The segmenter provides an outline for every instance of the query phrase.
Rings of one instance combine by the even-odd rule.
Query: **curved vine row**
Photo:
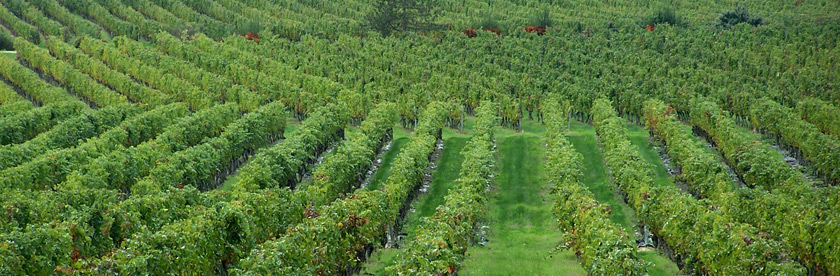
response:
[[[76,116],[86,110],[88,106],[78,101],[73,102],[61,103],[47,105],[39,108],[31,108],[26,111],[8,117],[0,118],[0,145],[6,145],[22,143],[50,129],[62,121]]]
[[[171,102],[170,96],[163,94],[159,91],[139,83],[122,73],[111,69],[105,64],[85,54],[77,48],[65,43],[52,36],[47,42],[47,46],[54,55],[61,59],[71,63],[80,70],[86,73],[98,81],[108,85],[134,102],[148,105],[154,107]]]
[[[64,103],[81,102],[77,99],[69,94],[63,88],[51,85],[42,80],[36,73],[28,69],[15,60],[4,56],[0,56],[0,73],[8,80],[26,93],[26,96],[35,102],[43,105],[47,105],[57,103]]]
[[[34,107],[33,103],[17,94],[15,90],[4,82],[0,81],[0,121],[4,118],[13,116],[24,112],[30,110]]]
[[[89,76],[81,72],[66,62],[57,59],[51,56],[48,50],[21,39],[15,39],[14,44],[20,55],[34,67],[44,71],[44,72],[82,96],[89,101],[99,107],[103,107],[112,105],[129,103],[128,99],[124,96],[104,86]]]
[[[286,123],[286,117],[285,108],[281,102],[274,102],[262,106],[253,112],[245,114],[242,118],[226,127],[220,136],[207,140],[203,143],[175,153],[158,161],[147,177],[135,184],[131,189],[133,193],[140,190],[144,193],[165,190],[169,187],[177,187],[192,186],[202,191],[214,189],[220,182],[218,178],[230,163],[237,159],[275,141],[283,136]]]
[[[86,141],[76,147],[47,152],[31,160],[16,167],[10,168],[0,172],[0,182],[3,187],[36,190],[49,189],[63,181],[70,172],[80,167],[90,160],[121,147],[136,145],[155,136],[176,119],[184,116],[189,112],[185,105],[178,104],[170,104],[139,115],[122,123],[118,126],[110,129],[102,134]]]
[[[795,110],[803,119],[815,125],[825,133],[834,136],[836,139],[840,139],[840,117],[840,108],[828,102],[815,98],[808,97],[801,100],[797,103]]]
[[[4,4],[0,4],[0,22],[4,22],[8,26],[9,26],[14,33],[16,35],[30,41],[34,43],[40,43],[41,40],[40,33],[37,27],[33,26],[19,18],[13,13],[5,7],[6,3],[2,3]]]
[[[116,266],[123,272],[142,273],[153,273],[167,271],[184,271],[185,267],[190,266],[189,270],[204,273],[213,273],[233,262],[235,262],[257,244],[267,239],[282,230],[283,226],[289,223],[283,218],[300,216],[288,210],[303,210],[292,205],[296,203],[281,201],[284,205],[270,204],[278,210],[267,211],[254,210],[248,215],[252,218],[266,218],[261,222],[239,218],[232,220],[226,209],[235,208],[251,209],[256,207],[244,202],[253,197],[251,191],[245,191],[238,186],[234,191],[236,197],[244,201],[225,202],[215,208],[194,208],[193,216],[163,227],[160,232],[142,236],[142,240],[134,240],[125,251],[120,251],[126,259],[120,257],[114,258]],[[374,154],[380,143],[386,138],[394,124],[391,104],[383,104],[366,119],[359,131],[342,144],[314,173],[312,187],[344,179],[351,182],[366,172],[366,166],[359,165],[371,159],[364,154]],[[190,248],[179,247],[179,243],[169,243],[186,236],[195,237],[193,242],[200,246]],[[167,252],[166,257],[156,258],[145,264],[136,264],[132,260],[147,259],[148,253],[158,254],[157,250]],[[229,225],[225,228],[200,227],[194,229],[192,225]],[[278,188],[273,187],[252,192],[257,193],[269,192]],[[297,129],[295,133],[306,137],[306,129]],[[340,162],[354,159],[355,165]],[[287,195],[289,190],[285,189],[280,192]],[[292,202],[301,202],[293,199]]]
[[[414,133],[391,167],[392,175],[387,179],[385,189],[372,191],[361,190],[316,210],[307,211],[307,219],[293,227],[279,238],[267,241],[251,250],[236,264],[231,273],[235,275],[258,275],[268,273],[291,274],[337,274],[345,269],[359,264],[358,253],[366,247],[382,239],[389,225],[396,222],[412,191],[421,184],[429,161],[428,157],[434,150],[436,141],[440,136],[448,106],[437,101],[428,106]]]
[[[460,269],[468,247],[477,239],[474,228],[479,220],[483,219],[485,212],[486,192],[490,190],[494,171],[495,155],[495,142],[492,131],[498,124],[498,106],[494,103],[485,100],[476,110],[477,119],[473,135],[465,148],[464,154],[465,158],[456,185],[449,191],[442,206],[438,208],[434,215],[423,218],[418,227],[418,235],[406,245],[404,250],[396,258],[396,263],[386,268],[387,272],[394,275],[414,275],[419,274],[428,275],[454,273]]]
[[[155,67],[143,63],[133,58],[127,58],[121,53],[104,42],[86,36],[81,38],[79,49],[88,54],[110,65],[118,71],[125,73],[151,86],[160,90],[176,100],[187,103],[193,109],[198,110],[206,108],[212,105],[214,101],[218,100],[211,97],[213,94],[202,91],[193,85],[171,74],[164,73]]]
[[[135,115],[141,111],[139,107],[134,105],[118,105],[95,110],[88,110],[78,116],[62,121],[47,131],[21,144],[0,146],[0,170],[16,166],[44,153],[48,151],[72,146],[88,138],[98,135],[125,120]]]
[[[116,189],[120,191],[129,191],[130,187],[137,181],[148,175],[158,160],[162,160],[176,152],[184,150],[199,143],[203,140],[221,134],[225,127],[238,118],[239,112],[233,104],[224,104],[205,109],[183,119],[169,127],[154,139],[143,143],[137,146],[118,150],[94,160],[70,174],[62,186]]]
[[[126,55],[125,58],[132,57],[146,64],[154,64],[162,73],[167,74],[175,75],[192,83],[205,91],[212,91],[219,94],[220,100],[227,102],[234,102],[238,103],[240,110],[249,112],[255,109],[266,101],[265,97],[257,94],[241,85],[235,84],[228,78],[217,74],[206,71],[189,62],[165,54],[152,47],[148,47],[137,41],[132,40],[126,37],[121,36],[113,38],[114,44],[113,46]],[[102,44],[110,48],[112,44]]]

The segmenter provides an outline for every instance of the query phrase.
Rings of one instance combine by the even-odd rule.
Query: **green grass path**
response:
[[[488,205],[489,241],[485,246],[473,246],[468,249],[462,275],[586,275],[573,253],[567,250],[555,253],[553,257],[547,258],[556,246],[561,243],[561,235],[552,212],[553,199],[548,194],[548,187],[544,180],[544,142],[541,134],[530,133],[531,127],[522,127],[526,131],[517,135],[497,135],[497,162],[499,174],[495,180],[496,190],[492,192]]]
[[[501,128],[496,130],[497,146],[497,176],[495,180],[496,189],[489,194],[487,221],[490,228],[487,237],[490,241],[484,246],[475,245],[468,250],[461,275],[586,275],[572,251],[557,252],[552,258],[546,258],[561,241],[561,235],[552,212],[553,199],[548,194],[548,188],[544,180],[544,142],[542,136],[544,128],[535,121],[523,121],[523,133]],[[611,188],[604,164],[603,155],[598,147],[594,127],[574,121],[568,138],[584,156],[585,175],[583,180],[600,202],[608,204],[613,208],[612,219],[632,233],[636,224],[635,214]],[[436,207],[440,205],[459,172],[463,158],[460,154],[469,139],[471,120],[467,120],[464,134],[450,129],[444,129],[445,148],[432,182],[430,191],[416,199],[412,204],[417,211],[408,215],[404,227],[409,239],[420,218],[433,214]],[[645,160],[651,163],[657,174],[656,180],[659,185],[673,185],[658,157],[648,143],[646,131],[638,126],[627,124],[628,136],[639,149]],[[380,249],[375,251],[360,274],[365,275],[384,275],[384,268],[391,263],[401,249]],[[656,251],[638,253],[641,258],[653,264],[649,269],[651,275],[676,275],[678,271],[676,265]],[[383,158],[384,164],[374,177],[370,187],[375,187],[389,175],[388,167],[402,145],[396,142]],[[395,141],[400,141],[399,135],[395,135]]]
[[[628,233],[634,233],[637,222],[634,210],[624,202],[622,198],[612,190],[612,186],[607,175],[603,154],[599,148],[593,127],[576,121],[571,124],[571,129],[568,133],[568,137],[577,151],[583,155],[584,174],[583,182],[595,196],[596,200],[603,204],[609,204],[612,210],[611,220],[625,228]],[[639,150],[643,158],[652,165],[655,173],[655,180],[657,185],[674,185],[656,152],[651,147],[647,139],[648,135],[647,131],[635,125],[627,124],[625,126],[628,131],[628,138]],[[650,275],[677,275],[679,270],[675,263],[657,251],[642,251],[638,253],[639,257],[652,264],[648,269]]]

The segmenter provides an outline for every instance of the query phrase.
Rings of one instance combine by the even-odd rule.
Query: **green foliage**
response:
[[[259,34],[264,28],[264,26],[258,21],[253,20],[249,20],[249,21],[243,23],[239,26],[237,28],[237,33],[240,34],[250,33]]]
[[[69,94],[65,89],[49,84],[44,81],[34,72],[25,67],[17,61],[4,55],[0,55],[0,74],[7,80],[22,90],[35,101],[45,105],[57,103],[65,103],[69,104],[75,102],[81,104],[82,102]]]
[[[658,137],[664,141],[667,146],[669,156],[675,160],[681,169],[681,175],[693,193],[705,198],[719,199],[732,190],[731,180],[725,168],[716,158],[713,153],[705,150],[694,139],[691,129],[678,121],[674,113],[674,109],[657,100],[647,100],[644,106],[645,126]]]
[[[112,88],[136,103],[139,103],[154,107],[171,102],[171,97],[163,94],[159,91],[139,83],[122,73],[111,69],[103,62],[87,55],[77,48],[63,42],[58,37],[50,37],[46,44],[50,50],[55,56],[72,64],[81,71],[82,71],[101,82],[108,85]],[[83,41],[89,42],[90,37],[84,37]]]
[[[554,25],[554,20],[552,19],[550,11],[546,9],[547,10],[543,10],[536,14],[532,15],[532,16],[529,20],[530,26],[546,27],[550,27]]]
[[[494,155],[495,143],[493,137],[494,129],[498,123],[497,106],[490,102],[483,102],[476,112],[478,117],[472,137],[462,153],[465,157],[456,185],[445,198],[444,204],[439,207],[435,215],[424,218],[418,228],[416,237],[407,244],[404,251],[396,258],[396,263],[386,268],[387,274],[396,275],[418,274],[423,275],[441,275],[454,273],[460,269],[467,249],[477,238],[475,228],[486,212],[485,207],[486,200],[485,195],[492,182],[493,166],[496,160]]]
[[[643,25],[648,25],[669,24],[673,26],[681,26],[682,22],[681,18],[677,15],[675,10],[671,7],[662,7],[651,15],[644,19],[643,20]]]
[[[122,121],[136,115],[140,110],[139,106],[125,105],[120,105],[94,110],[88,110],[80,115],[64,120],[54,126],[48,131],[44,132],[33,138],[21,144],[0,146],[0,170],[16,166],[50,150],[58,149],[73,146],[81,142],[85,139],[95,136],[118,124]]]
[[[288,230],[284,236],[266,242],[252,250],[249,255],[241,260],[231,272],[235,275],[258,275],[274,273],[291,275],[320,273],[327,274],[338,274],[350,267],[356,266],[360,263],[356,257],[364,248],[380,241],[395,221],[413,190],[421,184],[429,162],[428,157],[434,150],[436,141],[440,136],[450,106],[433,101],[426,110],[405,148],[400,153],[392,168],[392,173],[382,190],[360,190],[346,197],[335,201],[328,205],[310,209],[305,212],[308,218]]]
[[[305,165],[314,161],[320,153],[324,151],[333,143],[343,137],[343,130],[348,121],[347,109],[343,106],[332,105],[327,107],[317,109],[311,113],[309,117],[303,121],[297,131],[286,139],[283,143],[263,149],[257,152],[250,162],[241,168],[240,180],[236,188],[248,191],[254,191],[258,189],[292,187],[300,180],[305,169]]]
[[[63,120],[74,117],[82,112],[87,106],[80,102],[68,102],[66,103],[58,103],[44,106],[41,108],[32,108],[28,110],[9,117],[0,118],[0,144],[5,145],[22,143],[51,128]]]
[[[435,6],[434,0],[378,0],[373,4],[374,9],[367,17],[368,26],[372,29],[386,36],[396,33],[417,31],[420,32],[427,31],[439,28],[439,26],[434,23],[439,11]]]
[[[782,105],[768,98],[761,98],[752,106],[750,118],[753,126],[765,130],[774,135],[778,136],[787,144],[800,150],[804,158],[809,161],[809,165],[826,178],[829,183],[840,184],[840,167],[836,166],[840,163],[840,140],[830,135],[823,133],[814,125],[804,120],[790,108]]]
[[[833,136],[838,139],[840,139],[840,123],[840,110],[837,106],[819,99],[817,98],[807,97],[798,102],[794,111],[805,120],[817,126],[822,131]]]
[[[498,21],[494,15],[490,13],[487,13],[476,25],[480,28],[500,28],[500,25]]]
[[[100,107],[121,104],[128,104],[129,100],[125,96],[118,93],[103,85],[88,75],[80,71],[73,66],[50,55],[49,51],[23,39],[17,38],[15,41],[15,47],[18,51],[21,57],[30,63],[30,65],[41,70],[55,79],[61,82],[88,101]]]
[[[682,260],[696,269],[701,268],[711,274],[746,274],[759,271],[761,275],[801,275],[805,270],[798,264],[792,263],[779,242],[762,236],[758,229],[748,224],[735,222],[730,216],[718,209],[709,209],[701,202],[671,186],[653,187],[652,170],[629,142],[624,131],[624,120],[619,117],[607,99],[598,99],[593,106],[593,121],[606,154],[607,165],[617,187],[626,195],[627,201],[637,212],[643,224],[651,228],[652,232],[666,242],[676,255],[680,255]],[[717,258],[722,255],[731,256],[727,258]]]
[[[738,6],[734,10],[725,12],[720,16],[718,21],[717,26],[728,29],[738,24],[742,23],[746,23],[751,25],[756,26],[763,24],[764,22],[762,18],[754,14],[750,14],[746,8],[742,6]]]
[[[233,104],[223,104],[197,112],[191,116],[180,119],[153,140],[138,145],[134,147],[120,149],[95,159],[69,175],[66,182],[60,185],[67,189],[73,189],[81,187],[127,191],[139,180],[148,175],[154,167],[157,160],[161,160],[177,152],[198,144],[203,140],[212,137],[218,136],[224,129],[228,125],[237,119],[240,113]]]
[[[189,39],[193,37],[198,33],[202,32],[202,28],[191,23],[186,23],[186,24],[170,27],[169,33],[173,36],[178,37],[184,39]]]
[[[5,50],[10,51],[14,50],[13,42],[10,36],[5,32],[0,32],[0,50]]]
[[[210,97],[215,95],[202,91],[194,85],[172,74],[168,74],[154,66],[146,64],[135,59],[127,57],[109,43],[103,42],[100,40],[85,36],[81,38],[79,49],[83,52],[101,61],[110,65],[117,70],[144,82],[166,95],[161,95],[157,96],[171,99],[186,103],[194,110],[199,110],[209,107],[213,101],[218,100]],[[156,99],[147,99],[147,101],[156,101]]]
[[[622,227],[610,221],[610,209],[595,200],[594,195],[581,184],[582,172],[582,157],[565,137],[563,129],[567,126],[569,108],[568,103],[561,105],[557,99],[548,99],[545,105],[548,111],[543,116],[547,129],[546,135],[547,144],[545,165],[549,183],[555,187],[552,192],[557,198],[553,210],[558,219],[559,226],[566,234],[565,244],[576,252],[584,269],[591,275],[647,275],[646,263],[637,258],[635,245],[631,235],[625,232]]]

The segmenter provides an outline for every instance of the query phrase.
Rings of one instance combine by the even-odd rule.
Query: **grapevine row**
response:
[[[560,104],[558,100],[548,99],[543,105],[546,109],[543,119],[546,126],[546,160],[545,166],[548,182],[554,187],[552,193],[556,198],[554,205],[554,212],[565,235],[565,243],[575,251],[583,268],[591,275],[647,275],[646,263],[637,257],[635,243],[630,235],[624,231],[622,227],[611,221],[609,207],[599,203],[594,196],[581,181],[583,174],[582,155],[577,152],[565,136],[563,129],[567,124],[569,107]]]
[[[682,170],[680,175],[688,185],[690,191],[700,198],[709,198],[717,202],[728,193],[733,191],[733,184],[725,166],[719,162],[714,154],[705,150],[694,138],[690,127],[679,122],[675,117],[673,108],[667,107],[661,100],[648,100],[644,104],[645,125],[654,135],[664,141],[667,146],[668,155],[675,160]]]
[[[292,100],[289,96],[296,95],[296,88],[269,75],[262,73],[242,64],[235,60],[231,60],[212,52],[205,52],[198,49],[192,45],[184,43],[177,38],[166,33],[158,33],[153,39],[157,48],[162,51],[170,55],[193,63],[198,66],[206,70],[229,78],[237,83],[257,92],[261,96],[271,100],[283,100],[287,107]]]
[[[260,223],[245,221],[224,221],[225,214],[211,210],[201,211],[199,215],[175,223],[172,225],[209,225],[234,224],[235,227],[222,232],[212,228],[191,228],[174,236],[197,236],[195,242],[201,247],[193,248],[185,248],[170,246],[165,242],[173,235],[172,231],[182,231],[166,225],[159,233],[144,237],[150,239],[133,243],[136,248],[158,248],[167,252],[169,257],[157,259],[152,263],[141,265],[134,265],[129,261],[143,256],[131,256],[128,261],[118,263],[124,271],[138,271],[149,273],[156,271],[181,271],[187,265],[192,265],[191,270],[203,273],[212,273],[229,262],[236,261],[258,243],[279,232],[289,223],[284,218],[300,216],[287,210],[303,210],[291,205],[301,201],[292,199],[291,201],[278,201],[286,205],[279,205],[269,212],[257,209],[249,215],[258,218],[271,218],[271,220]],[[314,173],[313,179],[321,185],[337,179],[355,179],[357,175],[363,175],[367,167],[335,163],[350,160],[368,162],[371,157],[363,156],[366,152],[373,153],[390,132],[394,117],[389,104],[383,104],[380,109],[373,111],[361,127],[359,132],[341,145]],[[249,196],[252,192],[236,188],[237,197]],[[252,193],[260,193],[277,189],[273,187]],[[231,237],[248,237],[247,243],[238,238],[231,239]],[[306,129],[298,129],[295,134],[303,131],[302,135],[307,135]],[[369,147],[360,152],[356,151],[363,145]],[[288,190],[283,189],[279,193],[288,195]],[[251,208],[255,207],[243,204],[242,207]],[[327,115],[322,112],[315,112],[319,115]],[[347,149],[355,149],[349,153]],[[311,119],[317,114],[312,114]],[[347,168],[338,167],[343,165]]]
[[[725,157],[744,180],[745,184],[751,187],[761,187],[771,191],[782,188],[789,189],[799,189],[810,186],[804,175],[784,162],[780,155],[764,144],[760,142],[755,135],[744,133],[729,116],[727,112],[720,109],[715,103],[704,101],[693,104],[690,121],[692,125],[705,131],[721,150]]]
[[[139,115],[102,134],[74,148],[55,151],[37,157],[32,161],[0,173],[0,182],[6,191],[41,189],[48,188],[64,179],[66,173],[75,169],[87,161],[121,146],[127,146],[141,142],[157,134],[176,119],[185,115],[188,111],[185,105],[171,104]],[[42,224],[26,225],[22,228],[0,234],[0,241],[5,245],[0,253],[0,271],[8,271],[17,274],[30,274],[40,275],[53,273],[57,268],[70,262],[79,251],[91,250],[80,245],[89,241],[74,238],[88,230],[84,224],[58,223],[44,223]],[[87,210],[71,213],[74,219],[98,224],[102,222],[91,217]],[[78,191],[74,200],[85,200],[96,195],[93,191]]]
[[[32,109],[34,106],[32,102],[18,95],[14,88],[8,85],[0,79],[0,121],[4,118],[13,116]]]
[[[137,41],[121,36],[113,39],[115,45],[105,44],[107,48],[115,48],[124,53],[122,61],[124,62],[133,58],[145,64],[156,64],[156,68],[163,74],[175,75],[190,82],[204,91],[208,91],[219,94],[220,100],[227,102],[237,102],[241,111],[252,111],[265,101],[264,97],[240,85],[235,84],[229,79],[214,73],[209,72],[197,67],[191,63],[165,54],[152,47],[148,47]],[[103,54],[109,53],[109,55],[118,56],[110,50],[103,50]],[[107,59],[112,60],[116,60],[115,56]]]
[[[136,26],[139,33],[143,36],[150,36],[160,31],[166,30],[168,29],[159,22],[155,20],[146,18],[146,16],[132,8],[125,5],[119,0],[97,0],[97,2],[113,14],[122,18],[127,22]],[[128,35],[122,33],[119,35]]]
[[[134,102],[148,105],[154,107],[160,105],[170,103],[170,96],[163,94],[159,91],[139,83],[135,81],[130,77],[120,72],[113,70],[100,61],[90,57],[78,49],[55,38],[51,37],[47,42],[47,46],[54,55],[61,59],[71,63],[80,70],[86,73],[98,81],[108,85]]]
[[[300,89],[298,94],[293,97],[299,100],[293,105],[294,110],[308,110],[312,104],[316,106],[326,98],[334,98],[338,92],[342,89],[342,85],[329,79],[304,73],[286,64],[275,61],[273,55],[267,57],[255,54],[250,50],[254,47],[259,47],[257,44],[242,37],[230,37],[220,44],[215,42],[204,36],[197,36],[191,43],[197,47],[207,52],[214,52],[225,58],[236,58],[238,62],[248,67],[253,68],[291,84],[295,84]],[[369,110],[354,110],[364,106],[361,102],[355,101],[347,104],[352,108],[351,112],[354,118],[361,118]]]
[[[398,275],[420,274],[427,275],[451,273],[460,270],[467,249],[477,238],[475,228],[479,220],[483,220],[486,209],[486,194],[490,189],[494,172],[495,156],[494,128],[498,125],[498,105],[485,100],[475,111],[478,117],[472,136],[464,150],[464,159],[458,179],[455,185],[445,198],[444,204],[438,208],[434,215],[425,218],[419,223],[417,236],[409,242],[396,258],[396,263],[385,269],[389,274]]]
[[[95,58],[103,61],[118,71],[129,75],[165,93],[175,100],[186,103],[193,109],[198,110],[206,108],[210,106],[217,100],[198,88],[174,75],[163,73],[157,68],[132,58],[128,58],[114,48],[110,47],[104,42],[87,37],[82,37],[80,42],[79,49]]]
[[[16,208],[8,210],[6,221],[13,222],[14,228],[26,228],[54,224],[54,220],[61,222],[59,226],[74,226],[67,231],[74,233],[73,243],[79,256],[85,257],[98,256],[110,250],[143,229],[159,227],[165,222],[173,221],[185,202],[197,198],[190,193],[199,193],[194,189],[184,189],[150,195],[139,196],[133,195],[124,201],[118,194],[129,190],[118,186],[131,177],[141,177],[147,174],[155,160],[167,156],[177,149],[185,148],[198,143],[207,136],[217,135],[225,125],[234,120],[238,114],[232,105],[221,105],[178,120],[154,139],[134,147],[119,149],[91,161],[68,177],[67,181],[56,186],[57,191],[29,191],[30,195],[11,195],[2,202]],[[70,264],[70,254],[60,256],[65,264]],[[85,210],[81,217],[76,210]],[[90,217],[100,218],[96,220],[89,220]],[[28,212],[28,210],[39,210],[39,212]]]
[[[153,140],[141,144],[137,146],[118,150],[94,160],[69,175],[64,185],[75,187],[87,187],[113,189],[126,192],[139,180],[147,176],[158,160],[162,160],[176,152],[181,151],[198,144],[206,138],[218,136],[223,131],[225,127],[237,119],[239,112],[233,104],[224,104],[202,110],[189,117],[184,118],[164,131]]]
[[[159,6],[172,13],[184,21],[193,22],[196,28],[210,36],[216,39],[220,39],[233,33],[234,29],[229,25],[203,14],[199,13],[180,1],[160,0],[149,0],[158,6]]]
[[[140,112],[140,107],[133,105],[118,105],[110,107],[94,110],[87,110],[80,115],[60,122],[49,130],[21,144],[0,146],[0,170],[16,166],[44,153],[48,151],[72,146],[88,138],[93,137],[102,133],[108,129],[133,116]]]
[[[21,37],[34,43],[39,43],[41,40],[40,33],[37,27],[33,26],[19,18],[5,7],[6,4],[0,4],[0,23],[5,23],[6,26],[9,26],[16,36]]]
[[[604,99],[595,100],[592,112],[597,133],[606,153],[607,166],[614,182],[625,196],[629,205],[635,209],[642,222],[651,229],[656,236],[664,240],[685,265],[694,270],[711,275],[800,275],[804,273],[804,269],[789,260],[780,243],[763,237],[755,228],[747,224],[738,223],[721,211],[707,206],[680,191],[675,187],[654,187],[650,169],[644,160],[626,138],[623,121],[611,106],[610,102]]]
[[[132,1],[126,1],[122,4],[128,5],[144,15],[152,19],[169,28],[168,31],[175,32],[178,28],[185,27],[188,23],[175,16],[172,12],[168,10],[156,5],[148,0],[134,0]],[[107,0],[111,2],[115,0]]]
[[[23,0],[7,0],[4,5],[6,5],[8,9],[19,15],[25,20],[33,25],[37,26],[39,30],[47,35],[53,36],[64,37],[64,32],[62,24],[50,18],[39,9],[33,6],[29,1]]]
[[[791,109],[767,98],[761,98],[752,106],[750,118],[754,126],[775,135],[780,136],[782,141],[798,149],[809,162],[810,166],[825,177],[829,183],[840,184],[840,140],[830,135],[822,133],[816,126],[804,120]],[[833,123],[837,125],[838,121]]]
[[[138,185],[145,192],[164,190],[170,187],[192,186],[204,191],[213,189],[219,185],[226,175],[232,172],[227,170],[227,166],[243,156],[250,156],[255,150],[272,143],[283,136],[286,123],[286,114],[283,104],[279,102],[274,102],[262,106],[253,112],[245,114],[241,119],[227,126],[220,136],[209,139],[203,143],[176,153],[157,162],[155,168],[150,171],[149,176],[138,182],[132,189],[133,193]]]
[[[429,157],[435,148],[436,141],[440,136],[448,106],[435,101],[428,106],[422,120],[410,138],[410,140],[392,165],[392,174],[388,179],[385,189],[372,191],[360,190],[343,199],[337,200],[326,206],[306,210],[307,219],[291,228],[283,236],[265,242],[249,252],[236,264],[232,273],[237,274],[257,275],[269,273],[288,274],[321,274],[334,275],[345,269],[360,264],[356,256],[359,252],[382,238],[388,225],[396,221],[411,194],[422,182],[425,171],[429,164]]]
[[[244,115],[239,119],[227,125],[219,136],[207,139],[202,143],[163,157],[155,162],[155,167],[150,169],[147,176],[139,180],[130,189],[131,195],[128,200],[119,203],[105,211],[102,215],[117,222],[111,227],[115,233],[92,231],[88,245],[96,251],[84,252],[83,256],[97,257],[116,248],[122,248],[121,240],[143,241],[140,236],[156,232],[160,228],[197,215],[185,207],[195,205],[203,207],[212,207],[219,199],[209,199],[201,195],[199,188],[206,189],[212,188],[221,182],[214,178],[224,179],[226,175],[221,173],[232,166],[236,160],[255,148],[260,147],[282,136],[286,115],[281,103],[266,105],[255,111]],[[167,204],[173,208],[153,211],[148,209],[150,202],[169,199]],[[174,194],[185,198],[176,200],[170,195],[161,194]]]
[[[290,187],[294,188],[295,184],[301,180],[306,168],[305,164],[313,162],[319,154],[327,149],[329,145],[343,137],[348,118],[346,107],[332,105],[327,108],[315,109],[301,124],[299,130],[280,144],[260,150],[240,171],[240,180],[237,186],[248,191],[254,191],[258,189]]]
[[[55,0],[29,0],[29,1],[66,26],[73,30],[76,35],[80,35],[84,34],[94,36],[100,36],[100,27],[93,23],[84,19],[78,15],[71,12]]]
[[[132,37],[137,39],[141,39],[141,33],[139,28],[135,25],[125,21],[112,14],[106,9],[100,5],[92,1],[83,1],[57,0],[63,5],[73,11],[81,15],[86,15],[94,20],[98,21],[102,27],[112,35],[123,35]]]
[[[87,209],[94,205],[103,206],[107,202],[117,202],[119,198],[109,198],[86,201],[72,200],[79,193],[99,191],[127,192],[134,181],[147,175],[154,165],[155,161],[196,144],[206,138],[218,135],[225,126],[237,118],[238,113],[233,105],[219,105],[219,106],[198,112],[191,116],[180,119],[175,123],[169,126],[159,135],[155,139],[144,142],[135,147],[121,148],[92,160],[71,173],[63,183],[57,185],[56,191],[29,191],[27,192],[43,194],[26,197],[10,197],[4,201],[3,205],[16,206],[5,214],[4,221],[11,222],[22,228],[30,224],[45,223],[55,218],[68,218],[74,209]],[[31,199],[42,197],[51,199],[44,201]],[[133,201],[140,197],[132,197],[125,201]],[[40,210],[36,213],[30,213],[25,210]],[[127,231],[116,231],[126,236]],[[116,217],[116,212],[112,212],[110,216]],[[102,214],[103,219],[110,215]],[[10,200],[18,201],[13,205]],[[61,205],[65,208],[56,208]],[[46,207],[43,203],[49,203]]]
[[[78,100],[70,95],[62,88],[48,84],[44,81],[34,72],[28,69],[13,59],[5,57],[0,57],[0,74],[23,91],[29,99],[38,104],[47,105],[57,103],[71,103]]]
[[[739,220],[754,225],[760,230],[771,234],[783,241],[793,255],[810,269],[819,270],[840,271],[840,247],[832,243],[824,243],[840,232],[840,225],[829,223],[840,218],[835,199],[838,191],[837,187],[816,189],[812,188],[802,174],[792,168],[780,158],[778,154],[759,142],[754,136],[739,131],[730,117],[713,103],[705,102],[699,104],[692,110],[691,117],[692,124],[705,130],[712,138],[735,169],[745,180],[746,184],[757,189],[739,189],[734,198],[721,204],[730,206],[732,215]]]
[[[815,125],[825,133],[833,136],[837,139],[840,139],[840,117],[840,108],[829,103],[816,98],[805,98],[797,102],[795,110],[803,119]]]
[[[48,152],[34,158],[30,161],[9,169],[0,172],[0,183],[5,187],[36,190],[50,189],[56,184],[62,182],[69,173],[85,164],[90,160],[121,147],[136,145],[153,137],[175,120],[186,115],[188,111],[184,105],[176,104],[170,104],[155,109],[130,119],[94,138],[90,139],[75,147]]]
[[[16,39],[14,43],[21,57],[27,61],[34,67],[44,72],[82,96],[89,101],[99,107],[104,107],[112,105],[129,103],[128,99],[124,96],[106,87],[87,75],[74,68],[73,66],[50,55],[49,51],[36,45],[21,39]]]
[[[50,129],[61,121],[76,116],[86,109],[87,106],[80,102],[75,102],[61,103],[53,104],[38,108],[32,108],[12,116],[0,118],[0,144],[6,145],[22,143]]]

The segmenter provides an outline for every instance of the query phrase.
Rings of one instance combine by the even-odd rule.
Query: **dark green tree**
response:
[[[724,28],[729,29],[734,26],[740,23],[746,23],[751,25],[756,26],[763,24],[763,19],[760,17],[753,14],[750,14],[746,8],[742,6],[738,6],[735,10],[723,13],[719,19],[718,26]]]
[[[368,23],[370,27],[386,36],[396,32],[417,31],[429,31],[440,27],[434,22],[438,12],[432,0],[378,0],[374,5],[374,11],[368,15]]]

